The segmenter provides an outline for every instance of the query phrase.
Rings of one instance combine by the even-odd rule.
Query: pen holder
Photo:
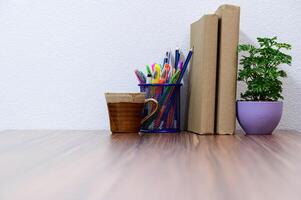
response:
[[[149,133],[161,133],[180,132],[180,89],[183,84],[139,84],[140,88],[140,92],[146,92],[146,98],[153,98],[157,100],[159,104],[159,107],[156,113],[149,119],[142,124],[141,125],[140,132]],[[152,108],[149,106],[144,107],[143,115],[145,116],[152,112]]]

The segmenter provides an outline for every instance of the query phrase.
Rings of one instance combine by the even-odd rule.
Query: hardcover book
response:
[[[214,122],[215,120],[216,79],[217,57],[218,28],[218,16],[214,14],[205,15],[199,20],[191,24],[190,41],[194,53],[191,63],[189,73],[188,108],[188,130],[200,134],[213,134],[215,130]]]
[[[234,134],[236,125],[236,100],[237,66],[237,48],[239,40],[239,32],[240,12],[240,8],[236,6],[230,5],[222,5],[217,9],[216,13],[219,19],[219,30],[218,41],[219,39],[218,50],[217,88],[216,121],[216,133],[221,134]]]

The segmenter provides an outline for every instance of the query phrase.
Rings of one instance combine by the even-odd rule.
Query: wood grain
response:
[[[144,104],[144,103],[119,102],[120,103],[107,103],[108,111],[109,112],[110,128],[113,133],[135,133],[139,132],[142,118],[141,114],[143,110]]]
[[[21,199],[65,200],[90,199],[135,199],[159,200],[164,199],[182,200],[199,199],[259,200],[280,199],[300,199],[301,193],[301,134],[293,131],[279,131],[272,135],[261,136],[227,135],[211,135],[205,136],[188,133],[174,134],[139,135],[135,134],[119,134],[111,135],[105,131],[5,131],[0,133],[0,200]]]

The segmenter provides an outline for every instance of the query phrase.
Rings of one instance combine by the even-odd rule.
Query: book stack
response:
[[[240,7],[231,5],[221,5],[214,14],[205,15],[199,20],[191,24],[191,46],[194,52],[189,71],[188,108],[188,130],[200,134],[234,134],[235,130],[236,114],[236,107],[235,103],[236,97],[237,58],[237,49],[239,38]]]

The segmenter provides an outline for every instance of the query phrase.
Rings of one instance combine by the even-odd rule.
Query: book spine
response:
[[[220,6],[216,12],[219,18],[218,55],[217,99],[216,110],[216,133],[221,134],[234,134],[236,125],[236,100],[237,66],[237,48],[239,40],[239,30],[240,12],[240,8],[236,6],[228,5]]]

